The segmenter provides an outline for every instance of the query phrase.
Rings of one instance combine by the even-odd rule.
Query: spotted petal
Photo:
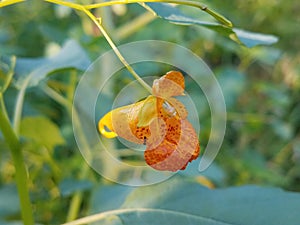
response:
[[[197,135],[191,124],[186,120],[180,120],[180,128],[172,132],[174,133],[168,133],[163,141],[158,145],[154,148],[151,148],[151,143],[147,143],[147,148],[144,153],[145,161],[152,167],[157,170],[166,171],[172,171],[174,172],[181,169],[181,170],[185,169],[186,165],[190,162],[198,157],[200,149]],[[167,125],[168,129],[175,125],[171,123]]]
[[[180,72],[176,71],[170,71],[165,75],[158,79],[154,80],[152,88],[153,95],[156,96],[164,98],[168,98],[169,97],[183,95],[185,86],[184,82],[184,78],[182,74]]]

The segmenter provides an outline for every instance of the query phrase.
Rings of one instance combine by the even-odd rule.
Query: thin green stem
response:
[[[24,161],[22,151],[21,145],[16,133],[13,129],[8,116],[3,96],[4,93],[8,88],[14,74],[14,70],[16,62],[16,58],[12,56],[11,62],[10,69],[6,75],[6,78],[0,92],[0,129],[6,142],[8,146],[11,151],[13,161],[15,168],[15,176],[19,197],[21,208],[21,212],[24,225],[33,225],[34,223],[32,210],[30,201],[28,183],[28,178]],[[14,3],[21,2],[19,1],[8,1],[6,2]]]
[[[123,25],[115,30],[114,35],[115,36],[119,39],[121,40],[129,36],[134,33],[141,28],[152,21],[156,18],[153,14],[147,11],[145,13]]]
[[[4,100],[3,96],[10,84],[14,74],[14,71],[16,63],[16,57],[14,56],[11,57],[11,62],[9,66],[9,70],[6,75],[5,78],[5,80],[2,86],[1,88],[0,86],[0,107],[3,111],[4,116],[8,119],[8,116]]]
[[[42,87],[42,89],[45,93],[46,94],[51,98],[57,102],[62,105],[67,109],[68,113],[72,112],[71,111],[72,105],[72,103],[68,101],[68,100],[58,93],[51,88],[46,85]]]
[[[66,220],[68,222],[75,220],[78,216],[80,208],[83,198],[83,192],[81,191],[77,191],[73,196],[71,201],[69,209]],[[87,177],[89,169],[90,169],[88,165],[85,163],[83,166],[83,167],[79,176],[79,179],[84,179]]]
[[[0,93],[0,108],[3,112],[3,114],[8,120],[8,115],[5,104],[3,97],[3,93],[1,91]]]
[[[83,192],[79,191],[75,192],[71,200],[67,215],[66,222],[69,222],[75,220],[78,216],[79,211],[83,196]]]
[[[83,9],[83,13],[84,11],[96,25],[99,29],[117,56],[127,69],[142,86],[150,93],[152,93],[152,90],[150,86],[143,80],[141,78],[130,65],[125,59],[110,37],[104,28],[101,24],[101,19],[97,18],[88,10],[84,8]]]
[[[185,0],[119,0],[104,2],[92,4],[84,5],[77,4],[63,1],[59,0],[45,0],[45,1],[70,7],[82,11],[82,8],[89,10],[102,7],[115,5],[118,4],[122,4],[143,3],[151,3],[149,2],[156,3],[172,3],[180,5],[185,5],[198,8],[214,17],[214,18],[220,22],[224,25],[231,27],[233,26],[231,21],[228,20],[228,19],[211,9],[210,9],[205,5],[195,1]]]
[[[66,2],[61,0],[46,0],[44,1],[48,2],[64,6],[72,8],[78,10],[82,11],[83,6],[82,5],[70,2]]]
[[[13,127],[16,135],[19,136],[20,124],[21,120],[22,112],[24,101],[26,90],[27,87],[30,81],[32,76],[30,74],[26,79],[22,85],[17,97],[16,103],[15,104],[15,108],[13,122]]]
[[[87,5],[83,6],[87,9],[92,9],[101,7],[114,5],[119,4],[123,4],[142,3],[151,2],[156,3],[154,2],[167,3],[172,3],[181,5],[185,5],[198,8],[214,17],[216,19],[223,24],[227,26],[232,27],[232,22],[225,18],[225,17],[210,9],[207,6],[195,1],[183,0],[115,0],[117,1],[112,1]]]
[[[79,191],[77,191],[73,196],[71,200],[69,209],[67,215],[66,221],[68,222],[73,220],[77,218],[83,198],[83,192]],[[50,98],[51,98],[65,107],[71,118],[72,114],[72,102],[55,91],[49,87],[44,85],[43,90]],[[83,179],[87,177],[89,169],[89,166],[85,163],[83,166],[79,175],[79,179]],[[80,126],[80,122],[78,118],[77,112],[75,108],[73,108],[73,113],[74,127],[77,127],[78,130],[81,131]],[[85,149],[89,149],[89,146],[86,139],[84,134],[82,132],[80,136],[81,140],[81,143],[84,143]]]
[[[4,1],[0,2],[0,8],[3,7],[10,5],[12,5],[18,3],[26,1],[24,0],[6,0],[8,1]]]
[[[22,152],[21,145],[16,134],[15,133],[8,119],[3,112],[2,107],[0,110],[0,128],[5,139],[11,151],[13,162],[15,167],[16,175],[15,173],[17,186],[21,208],[21,212],[24,225],[33,225],[34,223],[31,205],[29,195],[28,178],[23,157]]]
[[[198,8],[206,12],[212,16],[220,22],[227,26],[232,27],[232,23],[224,17],[216,12],[210,9],[206,6],[197,2],[186,0],[145,0],[147,1],[141,0],[119,0],[99,3],[86,5],[82,5],[74,3],[67,2],[60,0],[45,0],[45,1],[66,6],[70,7],[77,10],[84,12],[96,25],[106,39],[109,44],[119,59],[138,82],[150,93],[152,93],[151,87],[145,82],[141,78],[130,65],[125,59],[108,34],[104,28],[101,23],[101,18],[97,18],[89,11],[92,9],[119,4],[141,3],[150,2],[157,2],[172,3],[190,6]]]
[[[152,93],[152,90],[150,86],[144,81],[141,78],[130,65],[125,59],[110,37],[104,28],[101,24],[101,18],[97,18],[83,5],[67,2],[59,0],[45,0],[45,1],[70,7],[78,10],[83,12],[94,22],[109,44],[119,59],[123,64],[126,68],[141,85],[150,93]],[[94,8],[98,8],[100,7],[96,7]]]
[[[12,55],[10,64],[9,66],[10,68],[5,77],[5,80],[3,85],[0,89],[1,92],[4,93],[5,93],[5,92],[9,86],[13,77],[14,73],[14,71],[16,63],[16,58],[17,57],[13,56]]]

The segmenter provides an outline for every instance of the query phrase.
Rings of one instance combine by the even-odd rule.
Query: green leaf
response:
[[[5,217],[10,216],[19,212],[20,211],[20,207],[19,203],[18,194],[15,186],[9,185],[7,185],[0,188],[0,200],[1,198],[0,205],[0,219]]]
[[[134,188],[128,186],[120,185],[104,185],[106,186],[101,185],[98,189],[94,190],[92,195],[91,202],[91,212],[94,213],[102,212],[116,209],[120,207],[122,205],[126,198],[126,196],[134,190]]]
[[[300,194],[288,192],[275,188],[266,188],[254,186],[247,186],[222,189],[208,189],[194,182],[174,178],[163,183],[146,187],[141,187],[133,190],[120,205],[120,208],[91,217],[89,220],[97,218],[100,220],[113,216],[115,223],[118,217],[123,225],[150,224],[201,224],[218,224],[223,225],[228,224],[237,225],[235,224],[251,225],[256,224],[281,225],[292,225],[299,221],[300,198]],[[120,189],[116,189],[116,193],[109,194],[116,197]],[[113,224],[105,220],[106,224]],[[87,217],[85,222],[90,222]],[[101,201],[101,199],[96,200]]]
[[[250,32],[227,26],[217,23],[204,21],[190,17],[184,14],[177,8],[169,4],[163,3],[145,3],[148,7],[156,13],[156,15],[170,22],[181,25],[199,25],[207,28],[217,32],[218,33],[227,37],[240,44],[242,44],[248,47],[253,47],[257,45],[270,45],[276,43],[278,40],[278,38],[272,35],[268,35],[264,34]]]
[[[54,148],[57,145],[61,145],[65,143],[65,141],[61,135],[58,126],[46,117],[39,116],[37,117],[25,117],[21,122],[21,134],[22,136],[32,140],[50,150]]]
[[[269,35],[258,33],[251,32],[247,31],[241,29],[233,28],[233,30],[241,42],[248,47],[253,47],[257,45],[270,45],[275,43],[278,42],[278,37],[277,37],[273,35]]]
[[[65,179],[59,184],[59,188],[62,196],[69,196],[73,194],[74,192],[79,191],[84,191],[89,189],[92,188],[92,184],[90,181],[86,180],[81,180],[69,179]]]
[[[16,86],[21,87],[24,82],[29,80],[27,87],[30,87],[38,85],[40,81],[46,79],[47,75],[55,72],[59,70],[74,68],[80,70],[86,70],[89,65],[90,65],[90,61],[86,53],[77,42],[73,40],[68,40],[65,44],[60,51],[55,56],[47,58],[37,58],[33,59],[27,58],[21,58],[17,59],[16,69]]]
[[[23,221],[1,221],[0,219],[0,224],[3,225],[24,225]]]
[[[200,176],[203,176],[207,178],[213,182],[214,183],[219,185],[223,185],[226,177],[225,173],[222,169],[222,168],[217,165],[216,163],[212,163],[206,170],[200,173],[199,172],[198,170],[201,157],[198,157],[198,158],[190,163],[189,162],[188,169],[178,171],[178,175],[179,174],[193,178]]]
[[[218,78],[218,82],[219,82],[223,92],[226,104],[227,109],[231,109],[234,105],[236,102],[238,98],[244,90],[246,83],[245,74],[243,74],[231,67],[221,67],[217,72]]]

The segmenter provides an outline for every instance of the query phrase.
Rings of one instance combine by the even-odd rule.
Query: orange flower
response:
[[[187,119],[188,112],[183,104],[172,96],[184,95],[184,76],[179,72],[175,71],[171,71],[153,82],[152,90],[153,95],[148,96],[145,100],[115,109],[106,114],[99,122],[98,127],[101,134],[108,138],[119,136],[131,142],[139,144],[146,144],[146,151],[144,152],[145,162],[156,170],[169,171],[184,170],[187,164],[198,157],[200,150],[198,138],[196,133],[193,127]]]

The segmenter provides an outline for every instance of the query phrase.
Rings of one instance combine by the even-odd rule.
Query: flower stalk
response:
[[[221,15],[214,11],[210,9],[206,6],[198,2],[191,1],[187,0],[118,0],[98,3],[85,5],[62,1],[63,0],[44,0],[48,2],[65,6],[75,9],[84,13],[93,21],[107,41],[116,55],[123,64],[127,69],[140,84],[150,93],[152,93],[151,87],[142,79],[130,65],[126,60],[108,34],[104,28],[101,23],[101,18],[96,17],[92,14],[90,10],[97,8],[115,5],[120,4],[125,4],[140,3],[140,4],[148,2],[157,3],[172,3],[181,5],[185,5],[198,8],[214,17],[214,18],[225,26],[232,27],[232,23],[227,19]]]
[[[29,196],[28,179],[28,174],[27,174],[23,156],[22,154],[22,150],[20,142],[11,125],[5,113],[5,109],[1,106],[0,113],[0,128],[8,146],[10,148],[15,169],[15,176],[19,197],[21,208],[21,212],[24,225],[33,225],[34,223],[31,205]],[[2,99],[2,92],[1,97]]]
[[[15,169],[15,177],[19,198],[22,217],[24,225],[33,225],[34,223],[32,209],[30,201],[28,183],[28,175],[26,169],[22,152],[22,147],[17,134],[9,120],[3,96],[10,84],[14,74],[14,70],[16,62],[16,58],[12,56],[10,66],[10,70],[7,72],[5,81],[2,87],[0,87],[0,129],[5,140],[11,152],[13,162]],[[21,1],[6,1],[12,4]]]

